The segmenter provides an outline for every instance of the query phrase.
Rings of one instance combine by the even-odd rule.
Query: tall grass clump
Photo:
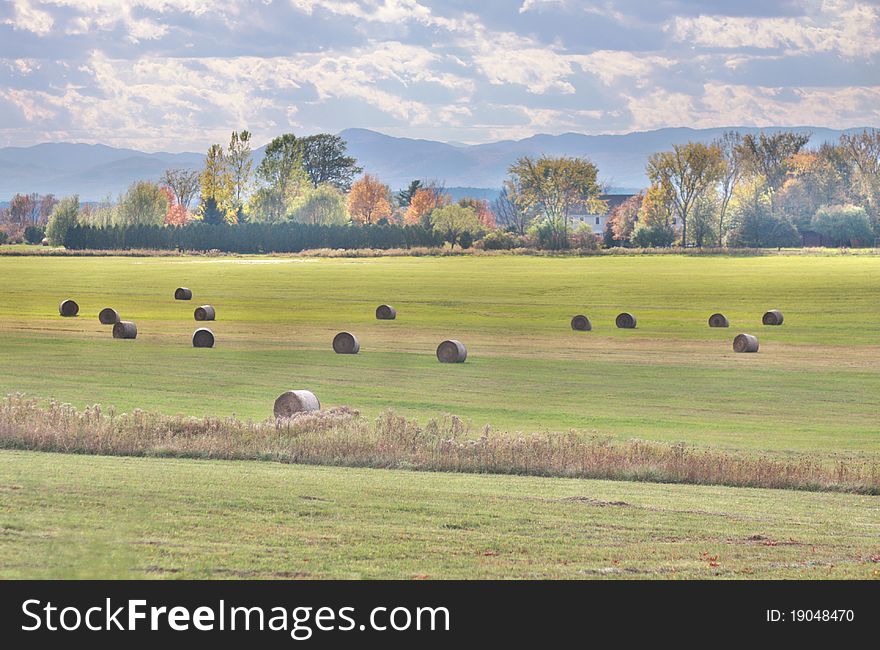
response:
[[[876,462],[840,461],[835,463],[807,456],[797,459],[779,459],[761,455],[734,454],[681,444],[669,444],[636,440],[621,442],[573,433],[495,433],[488,427],[474,433],[463,419],[450,415],[430,420],[425,426],[388,410],[373,421],[346,407],[297,414],[289,419],[272,419],[256,422],[234,418],[170,416],[136,410],[126,414],[94,405],[83,410],[55,401],[44,402],[21,395],[9,395],[0,402],[0,448],[107,455],[184,457],[212,459],[244,459],[322,465],[623,480],[880,494],[880,467]]]

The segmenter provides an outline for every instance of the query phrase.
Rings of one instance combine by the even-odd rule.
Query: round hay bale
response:
[[[194,333],[192,339],[193,347],[200,348],[210,348],[214,347],[215,339],[213,332],[209,329],[205,328],[199,328]]]
[[[733,348],[736,353],[749,353],[758,352],[759,344],[757,337],[752,335],[743,333],[736,336],[733,342]]]
[[[779,326],[783,324],[784,317],[782,313],[778,310],[770,310],[765,313],[762,318],[762,323],[765,325],[775,326]]]
[[[396,319],[397,312],[395,308],[389,305],[384,304],[377,307],[376,312],[376,319],[383,320],[392,320]]]
[[[305,390],[290,390],[282,394],[275,400],[274,407],[274,414],[276,418],[289,418],[298,413],[320,410],[320,403],[318,399],[312,392]]]
[[[137,327],[134,322],[126,321],[118,321],[113,326],[112,334],[114,338],[121,339],[135,339],[137,336]]]
[[[211,321],[215,320],[215,310],[213,306],[209,305],[203,305],[195,309],[194,313],[194,317],[196,321]]]
[[[120,316],[118,312],[114,309],[110,308],[103,308],[99,313],[98,317],[101,324],[108,325],[112,325],[120,321]]]
[[[360,348],[358,339],[352,334],[348,332],[340,332],[334,336],[332,344],[333,350],[338,354],[357,354]]]
[[[716,328],[725,328],[729,327],[729,322],[727,318],[723,314],[719,313],[714,313],[709,317],[708,321],[709,327]]]
[[[439,361],[443,363],[463,363],[467,357],[467,351],[465,346],[459,340],[445,340],[437,347],[436,355]]]
[[[192,291],[187,288],[180,287],[175,290],[174,296],[175,300],[192,300]]]
[[[632,314],[627,312],[623,312],[618,315],[615,322],[617,327],[625,329],[631,329],[636,328],[637,324],[636,317]]]
[[[59,312],[62,317],[76,317],[79,311],[79,306],[74,300],[68,299],[61,302],[59,306]]]
[[[593,328],[589,319],[586,315],[575,315],[571,320],[571,329],[578,331],[589,331]]]

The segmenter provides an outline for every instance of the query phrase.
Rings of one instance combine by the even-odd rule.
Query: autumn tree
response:
[[[420,187],[416,191],[411,200],[404,217],[405,223],[411,225],[415,224],[430,225],[430,215],[436,209],[447,205],[450,201],[449,196],[436,187]]]
[[[176,204],[188,210],[199,191],[200,183],[200,175],[198,171],[194,170],[179,168],[174,168],[170,169],[166,169],[160,182],[172,192]]]
[[[375,224],[384,219],[388,220],[392,215],[392,207],[390,199],[390,189],[373,176],[366,174],[352,185],[348,198],[348,211],[351,218],[354,222],[364,225],[369,224]]]
[[[33,225],[37,223],[39,215],[39,208],[38,195],[34,194],[15,194],[12,199],[7,214],[7,219],[9,223],[18,226]]]
[[[670,196],[677,215],[681,220],[682,232],[682,245],[688,245],[688,218],[696,199],[710,187],[717,183],[723,171],[723,160],[719,146],[696,142],[690,142],[682,145],[674,145],[671,151],[655,153],[650,156],[647,167],[647,175],[653,184],[663,188]]]
[[[496,222],[494,214],[491,210],[487,200],[471,197],[464,197],[457,202],[460,206],[473,209],[478,220],[484,230],[492,230],[496,228]]]
[[[227,222],[234,222],[235,216],[231,209],[231,198],[230,194],[231,180],[226,157],[220,144],[214,144],[208,149],[203,170],[200,175],[200,187],[201,201],[200,212],[203,222],[217,224]]]
[[[852,168],[852,183],[854,194],[865,207],[874,222],[875,231],[880,235],[880,130],[874,129],[866,129],[860,133],[842,136],[840,140],[840,146]]]
[[[517,200],[522,210],[536,214],[543,222],[550,235],[550,247],[555,248],[567,248],[571,214],[579,210],[590,210],[603,211],[606,205],[598,198],[601,191],[597,178],[598,170],[594,164],[585,158],[558,157],[554,158],[544,156],[537,159],[522,157],[508,169],[512,182],[519,188]]]
[[[430,219],[433,230],[443,236],[444,240],[450,243],[452,250],[464,235],[473,235],[481,230],[481,225],[473,208],[454,204],[437,207],[432,211]]]
[[[753,176],[740,183],[735,192],[731,205],[731,213],[733,228],[729,236],[730,246],[751,248],[770,247],[795,246],[800,243],[797,231],[791,222],[774,214],[771,203],[771,192],[765,179],[759,176]]]
[[[639,219],[639,214],[645,195],[644,191],[630,197],[626,200],[614,207],[609,215],[607,227],[611,229],[613,240],[622,243],[629,243],[635,226]]]
[[[761,131],[758,135],[748,134],[743,136],[740,148],[742,162],[751,175],[761,177],[770,191],[771,206],[773,206],[773,194],[782,187],[790,171],[792,158],[804,148],[811,138],[810,134],[781,131],[769,135]]]
[[[171,226],[184,226],[189,220],[189,214],[185,207],[178,203],[172,191],[166,186],[159,186],[166,199],[167,203],[167,208],[164,220],[164,225]]]

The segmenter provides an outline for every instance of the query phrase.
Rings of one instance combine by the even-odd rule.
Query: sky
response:
[[[468,143],[524,138],[537,133],[621,133],[673,126],[823,126],[838,128],[880,125],[880,4],[875,0],[481,0],[131,0],[0,0],[0,146],[22,146],[51,141],[77,141],[164,151],[204,150],[211,142],[227,142],[232,129],[249,129],[258,145],[285,131],[301,135],[360,127],[398,136]]]

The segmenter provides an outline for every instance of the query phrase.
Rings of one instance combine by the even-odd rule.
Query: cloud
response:
[[[567,131],[620,132],[669,126],[785,125],[874,126],[879,124],[875,80],[880,41],[880,10],[876,3],[857,0],[742,0],[734,4],[715,0],[522,0],[518,2],[467,3],[460,0],[130,0],[10,0],[0,8],[0,88],[7,122],[0,132],[0,146],[58,139],[130,145],[150,149],[199,149],[227,139],[232,128],[248,128],[262,141],[289,129],[304,133],[364,126],[393,134],[471,142]]]
[[[826,0],[811,7],[812,11],[806,17],[790,18],[770,18],[706,15],[674,18],[667,27],[675,40],[705,47],[732,49],[753,48],[782,50],[790,54],[825,52],[837,52],[848,57],[872,55],[880,52],[880,36],[878,32],[878,8],[862,2],[852,2],[845,0]]]
[[[4,20],[4,24],[10,25],[16,30],[23,30],[28,31],[40,36],[48,34],[54,25],[54,21],[51,15],[47,12],[35,7],[27,0],[14,0],[13,4],[13,17]]]

